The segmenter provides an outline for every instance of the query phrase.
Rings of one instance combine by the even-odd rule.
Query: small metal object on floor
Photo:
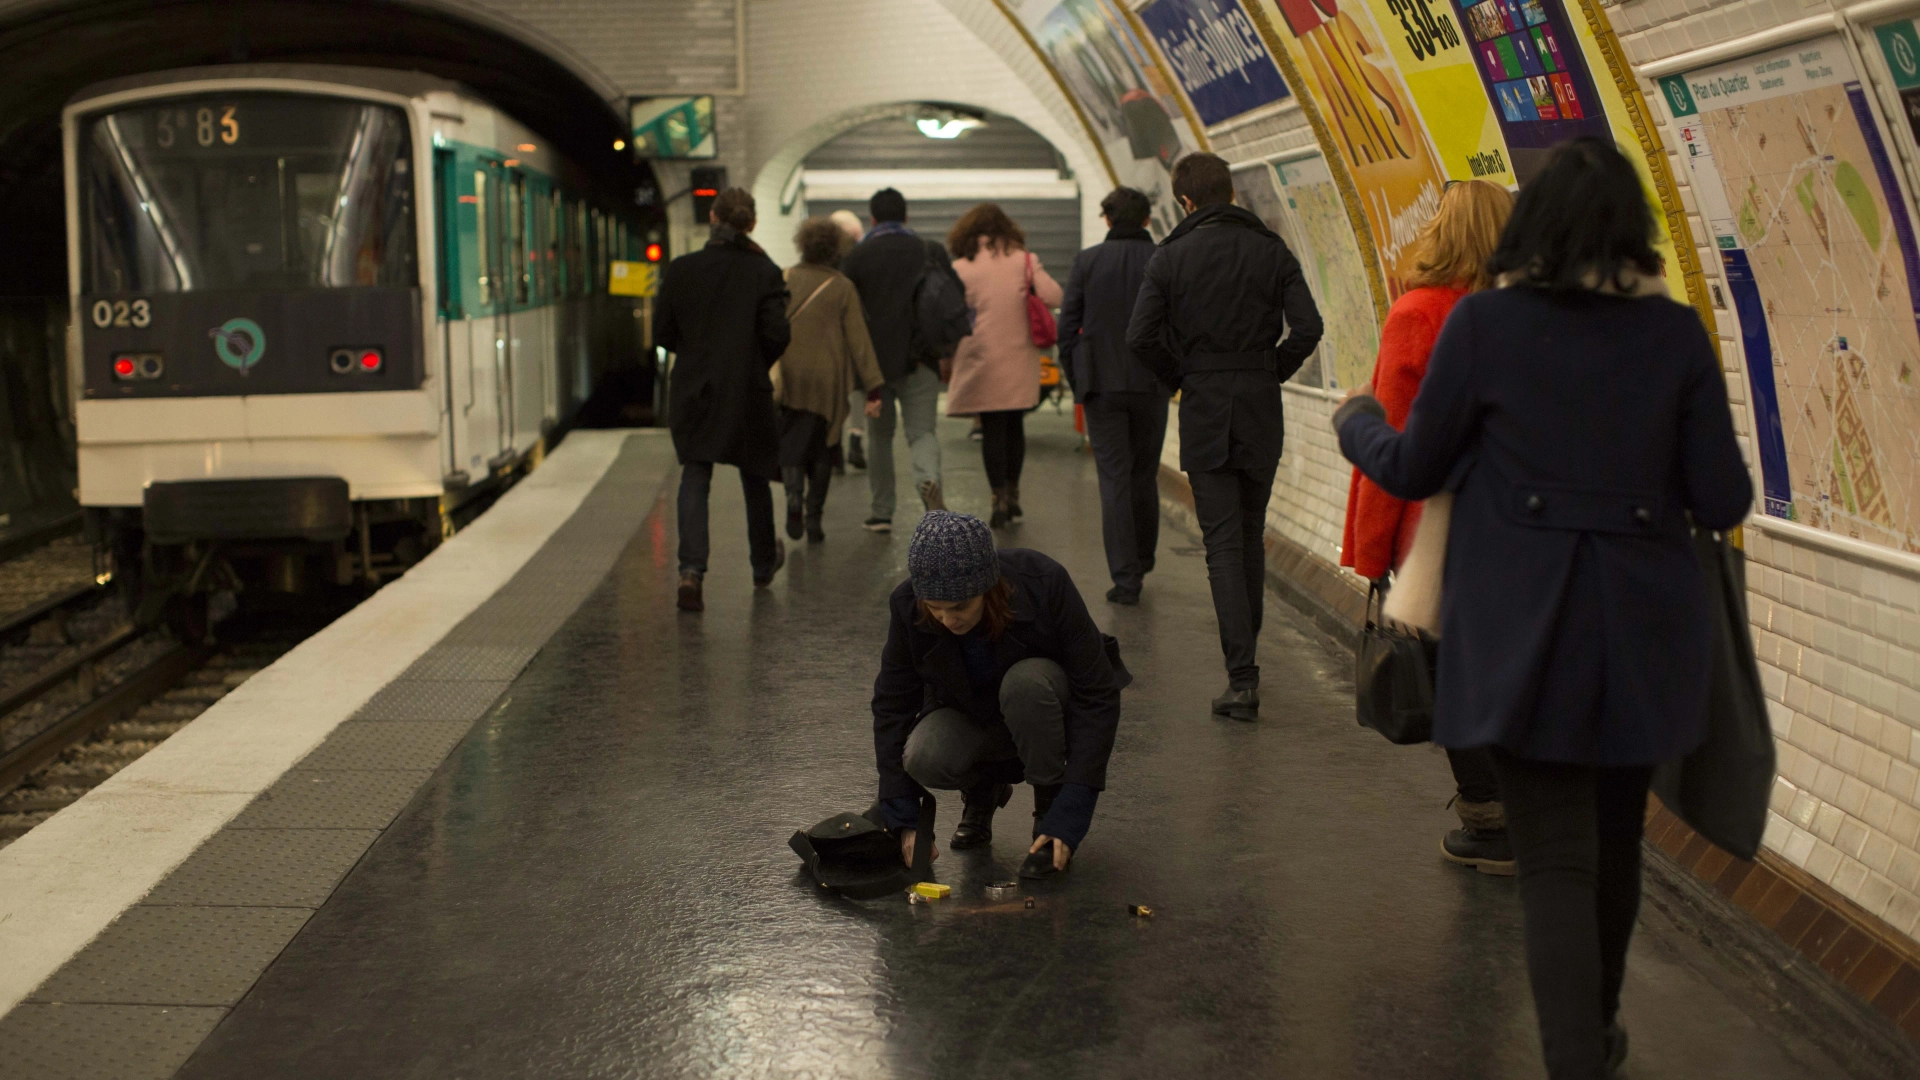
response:
[[[1151,918],[1154,914],[1154,910],[1150,907],[1143,905],[1128,905],[1129,914],[1138,918]]]
[[[1010,900],[1016,898],[1019,894],[1019,886],[1017,881],[998,881],[988,884],[985,888],[985,894],[988,899],[998,901]]]

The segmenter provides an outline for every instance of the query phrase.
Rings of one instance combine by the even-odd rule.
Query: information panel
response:
[[[1288,97],[1289,91],[1250,18],[1236,0],[1150,0],[1136,12],[1158,46],[1203,124],[1211,126]]]
[[[1916,433],[1920,431],[1920,322],[1920,276],[1912,224],[1867,97],[1841,38],[1835,35],[1661,80],[1662,96],[1677,125],[1700,208],[1722,257],[1738,320],[1752,392],[1766,514],[1899,549],[1916,552],[1915,514],[1920,488]]]

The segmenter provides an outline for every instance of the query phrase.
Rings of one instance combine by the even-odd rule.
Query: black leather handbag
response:
[[[1770,794],[1775,779],[1776,749],[1748,621],[1744,555],[1725,535],[1696,528],[1693,541],[1708,587],[1714,628],[1705,741],[1692,752],[1655,769],[1652,788],[1665,806],[1712,843],[1744,860],[1757,854],[1765,828]]]
[[[912,868],[902,864],[899,839],[886,827],[879,803],[875,803],[862,815],[838,813],[808,828],[794,832],[788,846],[801,858],[806,871],[819,887],[849,898],[869,899],[901,892],[916,882],[931,880],[931,842],[917,842]],[[935,801],[930,794],[919,799],[917,836],[930,838],[934,835]]]
[[[1438,641],[1419,633],[1407,633],[1382,623],[1378,612],[1385,592],[1376,581],[1369,588],[1366,619],[1357,655],[1356,708],[1358,723],[1378,732],[1390,742],[1401,746],[1431,742],[1435,692],[1434,673]]]

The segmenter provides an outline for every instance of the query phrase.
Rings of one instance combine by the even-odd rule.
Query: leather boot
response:
[[[784,466],[782,470],[782,480],[786,496],[786,535],[791,539],[798,541],[803,535],[804,497],[807,469],[797,466]]]
[[[1257,687],[1237,690],[1230,688],[1212,701],[1212,712],[1216,715],[1225,715],[1237,720],[1252,722],[1258,720],[1259,701]]]
[[[1010,520],[1017,521],[1023,519],[1023,511],[1020,505],[1020,490],[1018,484],[1011,483],[1006,487],[1007,507]]]
[[[997,809],[1005,805],[1011,799],[1012,785],[1003,783],[979,785],[962,792],[963,808],[961,819],[950,841],[950,846],[958,851],[990,844],[992,839],[992,820]]]
[[[1006,489],[1002,487],[994,487],[992,491],[992,508],[989,522],[990,528],[997,529],[1006,527],[1011,521],[1011,515],[1007,509]]]
[[[1505,824],[1503,804],[1496,802],[1474,802],[1456,798],[1453,804],[1464,828],[1449,831],[1443,838],[1442,853],[1446,860],[1495,876],[1513,876],[1517,873],[1515,858]]]
[[[829,462],[818,462],[808,470],[804,507],[805,511],[804,525],[806,538],[809,543],[819,543],[825,539],[822,527],[823,512],[833,473]]]
[[[703,590],[703,578],[696,572],[688,571],[681,574],[678,588],[677,605],[680,610],[692,612],[704,611]]]

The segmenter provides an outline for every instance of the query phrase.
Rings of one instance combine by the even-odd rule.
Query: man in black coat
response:
[[[1160,519],[1157,478],[1166,427],[1169,394],[1159,379],[1134,357],[1125,340],[1134,304],[1155,246],[1146,228],[1153,207],[1145,194],[1122,186],[1102,200],[1101,211],[1110,228],[1105,241],[1081,252],[1075,259],[1066,287],[1059,325],[1060,363],[1084,409],[1087,430],[1099,478],[1104,546],[1113,586],[1106,599],[1119,604],[1137,604],[1144,577],[1154,567]]]
[[[723,191],[713,204],[709,243],[701,250],[675,259],[667,269],[656,306],[655,341],[676,355],[670,381],[669,426],[683,470],[678,499],[680,583],[677,602],[682,610],[703,611],[703,583],[709,556],[708,503],[714,464],[737,465],[745,495],[753,581],[758,588],[766,586],[785,561],[785,550],[775,533],[770,481],[778,478],[778,418],[768,371],[789,346],[788,294],[781,271],[748,235],[758,222],[751,194],[738,188]]]
[[[889,532],[896,504],[893,442],[897,404],[911,455],[915,486],[927,510],[945,508],[941,488],[941,455],[936,429],[941,382],[937,371],[940,358],[918,342],[914,333],[916,285],[930,266],[951,275],[951,262],[940,243],[923,240],[907,227],[907,202],[899,191],[887,187],[870,198],[871,230],[838,267],[857,288],[877,359],[886,382],[879,392],[880,413],[868,421],[868,466],[872,511],[864,526],[875,532]]]
[[[1213,712],[1244,720],[1258,719],[1256,644],[1263,614],[1265,513],[1282,449],[1284,400],[1279,386],[1299,368],[1322,336],[1322,322],[1295,255],[1254,214],[1235,205],[1228,163],[1212,154],[1191,154],[1175,166],[1172,190],[1189,215],[1171,232],[1149,262],[1126,339],[1136,358],[1180,393],[1181,467],[1188,475],[1206,548],[1210,583],[1229,679],[1228,691],[1213,701]]]

